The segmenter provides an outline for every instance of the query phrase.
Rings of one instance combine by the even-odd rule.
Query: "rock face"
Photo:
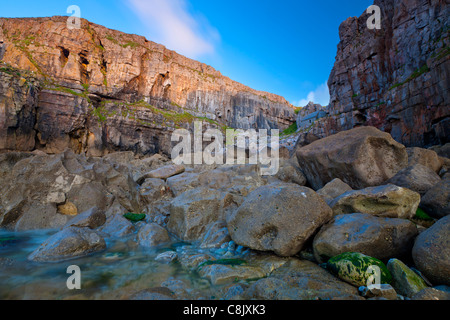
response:
[[[372,127],[360,127],[322,139],[297,150],[297,156],[299,163],[309,182],[316,190],[320,189],[335,178],[339,178],[356,190],[381,184],[393,176],[407,165],[408,159],[406,148],[392,139],[390,135]]]
[[[295,121],[294,109],[284,98],[268,93],[256,91],[231,80],[209,66],[189,59],[137,35],[129,35],[94,24],[82,19],[80,29],[69,30],[66,25],[67,17],[0,19],[0,38],[4,40],[0,45],[1,59],[4,63],[0,69],[0,149],[31,150],[38,149],[51,153],[60,152],[69,147],[76,151],[98,156],[113,150],[128,150],[144,154],[163,152],[170,154],[170,133],[177,127],[189,128],[192,120],[209,118],[208,125],[219,127],[225,126],[246,129],[253,128],[257,129],[286,128]]]
[[[353,128],[360,125],[373,126],[390,133],[395,140],[407,146],[430,146],[449,142],[450,88],[448,80],[450,76],[449,23],[448,3],[442,0],[420,1],[398,0],[375,0],[374,4],[381,8],[381,30],[367,28],[367,21],[371,15],[364,13],[359,18],[353,17],[342,23],[339,29],[340,41],[334,66],[328,82],[330,90],[330,104],[327,110],[329,117],[318,121],[311,132],[322,137]]]
[[[328,224],[323,227],[315,238],[313,243],[314,253],[317,261],[321,262],[325,262],[330,258],[346,252],[358,252],[384,261],[390,258],[409,255],[414,243],[415,238],[418,233],[416,226],[408,220],[401,219],[381,218],[366,214],[356,213],[337,216]]]
[[[435,285],[450,285],[450,239],[449,235],[450,225],[450,216],[446,216],[437,222],[437,223],[427,230],[420,234],[415,243],[412,253],[414,261],[418,269]]]
[[[314,233],[320,227],[331,219],[332,214],[331,210],[321,197],[311,189],[293,184],[273,184],[261,187],[252,192],[235,212],[227,218],[228,227],[231,238],[239,245],[262,251],[272,251],[281,256],[293,256],[301,250],[305,243]]]

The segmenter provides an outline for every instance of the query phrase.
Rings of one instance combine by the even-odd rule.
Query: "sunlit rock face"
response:
[[[0,18],[0,76],[2,80],[0,87],[0,131],[5,132],[0,143],[0,148],[26,150],[40,149],[50,153],[56,153],[68,148],[93,155],[101,155],[110,150],[129,150],[144,154],[170,151],[170,132],[179,127],[189,128],[194,119],[204,119],[208,126],[248,129],[285,129],[295,121],[295,114],[291,105],[282,97],[269,93],[257,91],[231,80],[209,66],[182,56],[140,36],[127,34],[100,26],[81,19],[81,29],[67,29],[67,17],[16,19]]]
[[[328,110],[330,117],[318,121],[312,129],[313,133],[322,137],[363,125],[374,126],[391,134],[395,140],[407,146],[428,146],[449,143],[450,87],[449,23],[450,17],[449,8],[445,1],[440,0],[422,1],[396,0],[375,0],[374,4],[381,8],[381,29],[370,30],[367,25],[370,14],[364,13],[359,18],[352,17],[343,22],[339,29],[340,41],[337,52],[336,61],[328,82],[331,98]]]

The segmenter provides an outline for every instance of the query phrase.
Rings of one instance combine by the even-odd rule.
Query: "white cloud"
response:
[[[131,8],[142,22],[148,29],[146,33],[150,40],[164,45],[168,48],[188,57],[195,59],[205,55],[213,54],[215,51],[215,44],[220,40],[220,36],[217,30],[210,26],[204,17],[189,13],[187,0],[125,0]]]
[[[320,104],[323,106],[327,106],[328,105],[330,100],[329,89],[326,81],[325,83],[319,86],[313,91],[310,92],[305,99],[301,99],[298,103],[294,103],[294,105],[302,107],[306,106],[311,101],[315,103]]]

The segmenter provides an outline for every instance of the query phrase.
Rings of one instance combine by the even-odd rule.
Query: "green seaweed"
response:
[[[433,221],[433,217],[432,219],[423,209],[419,208],[418,208],[416,212],[415,218],[427,221]]]
[[[146,215],[144,214],[126,213],[128,214],[124,214],[124,217],[129,220],[133,222],[138,222],[144,220],[146,217]]]

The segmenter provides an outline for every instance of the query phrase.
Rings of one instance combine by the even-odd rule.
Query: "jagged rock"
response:
[[[341,195],[345,193],[353,190],[349,185],[345,183],[341,180],[337,178],[333,180],[327,184],[321,189],[316,192],[330,205],[331,202],[336,198]]]
[[[392,285],[398,293],[402,295],[410,298],[419,292],[427,287],[425,281],[417,274],[409,268],[401,261],[397,259],[392,259],[388,261],[387,267],[391,274],[393,279]]]
[[[231,241],[231,238],[229,234],[227,226],[225,221],[217,221],[211,225],[209,229],[202,239],[200,246],[202,248],[220,248],[223,244]]]
[[[420,234],[417,238],[412,251],[412,255],[416,266],[433,284],[440,285],[450,285],[450,239],[449,235],[450,225],[450,216],[446,216],[438,221],[430,228]]]
[[[332,201],[330,205],[335,215],[347,214],[357,212],[370,214],[382,217],[395,218],[411,218],[415,215],[420,202],[420,195],[417,193],[408,189],[392,185],[382,186],[347,192]]]
[[[105,223],[98,231],[105,233],[108,237],[119,238],[135,233],[135,226],[121,214],[115,214],[108,217]]]
[[[320,232],[315,236],[313,246],[316,260],[321,263],[325,262],[330,258],[346,252],[357,252],[382,260],[409,255],[418,232],[417,228],[414,223],[403,219],[380,218],[368,214],[357,213],[337,216],[329,223],[321,228]]]
[[[88,255],[106,249],[106,244],[103,238],[97,233],[88,228],[69,227],[65,228],[48,239],[29,255],[28,259],[32,261],[43,262],[52,262],[63,261]]]
[[[401,2],[395,0],[375,0],[373,3],[381,8],[382,26],[381,30],[372,30],[366,27],[372,13],[364,13],[359,17],[351,17],[344,21],[339,28],[340,41],[337,52],[335,64],[329,78],[330,102],[328,109],[330,116],[319,123],[311,132],[318,133],[322,137],[353,128],[358,125],[373,126],[390,133],[395,140],[409,147],[423,147],[433,144],[444,144],[449,142],[449,129],[450,103],[449,87],[446,83],[449,73],[448,45],[449,33],[444,31],[448,25],[448,10],[440,0]]]
[[[408,166],[413,166],[416,164],[420,164],[428,167],[436,173],[438,173],[442,167],[443,161],[438,155],[435,151],[427,149],[419,148],[407,148],[408,158]]]
[[[232,199],[227,193],[208,188],[203,187],[196,189],[190,190],[182,194],[171,201],[170,208],[170,217],[168,223],[168,230],[180,239],[187,241],[196,241],[201,239],[209,229],[211,224],[225,219],[225,209],[229,206]]]
[[[387,184],[391,184],[406,188],[418,192],[422,196],[430,189],[441,181],[440,177],[430,168],[420,164],[416,164],[400,171],[393,177],[386,182]]]
[[[81,228],[84,227],[92,229],[98,228],[104,225],[106,221],[106,216],[104,211],[100,210],[96,207],[82,213],[74,218],[68,223],[63,228],[72,227],[77,227]]]
[[[450,179],[444,179],[429,190],[423,197],[421,201],[420,206],[422,208],[431,216],[438,219],[442,218],[446,216],[450,215]]]
[[[175,176],[184,172],[185,171],[185,167],[181,165],[170,165],[155,170],[147,173],[137,179],[137,184],[141,184],[147,179],[161,179],[165,180],[171,177]]]
[[[331,210],[321,197],[316,194],[313,190],[293,184],[278,183],[261,187],[252,192],[238,209],[227,217],[228,229],[233,240],[239,245],[261,251],[272,251],[281,256],[292,256],[298,253],[306,242],[314,233],[320,227],[331,219],[332,215]]]
[[[380,278],[379,279],[380,283],[375,284],[390,284],[392,277],[389,271],[381,261],[372,257],[359,253],[351,252],[347,252],[332,258],[327,262],[327,269],[344,281],[349,283],[358,287],[370,285],[377,279],[375,275],[379,273]],[[369,284],[369,280],[373,282]]]
[[[166,197],[172,197],[172,192],[167,183],[160,179],[153,178],[145,179],[145,180],[141,187],[139,191],[141,198],[141,200],[147,202],[145,203],[151,204],[157,201]]]
[[[137,236],[138,244],[144,247],[155,247],[165,243],[169,243],[170,239],[169,235],[166,229],[154,223],[148,224],[141,228]]]
[[[337,177],[355,189],[359,189],[382,184],[393,176],[399,171],[407,166],[408,157],[405,147],[393,140],[391,136],[373,127],[362,127],[347,131],[322,139],[302,148],[298,149],[297,154],[299,164],[308,180],[315,190],[321,189],[329,182]]]
[[[188,172],[184,173],[167,179],[167,184],[175,196],[176,197],[187,191],[198,187],[200,184],[198,181],[198,173]]]

